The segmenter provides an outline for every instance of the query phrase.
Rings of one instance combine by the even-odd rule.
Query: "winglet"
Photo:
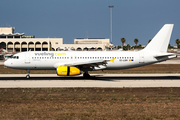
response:
[[[111,59],[110,61],[114,63],[115,58]]]

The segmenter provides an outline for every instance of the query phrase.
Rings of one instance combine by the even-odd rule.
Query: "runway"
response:
[[[60,77],[55,74],[31,74],[31,78],[26,80],[25,76],[27,75],[23,74],[0,74],[0,88],[35,88],[56,87],[56,88],[63,87],[91,87],[114,87],[118,88],[127,87],[180,87],[180,74],[94,74],[90,75],[93,77],[85,79],[81,76],[71,77]]]

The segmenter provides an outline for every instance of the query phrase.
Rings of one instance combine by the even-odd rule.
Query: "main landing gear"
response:
[[[27,70],[27,73],[26,78],[29,79],[30,77],[29,73],[30,75],[30,70]]]
[[[89,72],[84,72],[83,75],[83,77],[88,78],[91,76],[87,73]]]

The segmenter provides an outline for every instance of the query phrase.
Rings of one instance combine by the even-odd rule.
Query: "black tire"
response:
[[[26,79],[30,79],[30,76],[28,75],[27,74]]]
[[[91,76],[87,73],[85,73],[84,72],[83,77],[88,78]]]

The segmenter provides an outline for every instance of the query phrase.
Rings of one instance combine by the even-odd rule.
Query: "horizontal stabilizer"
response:
[[[158,61],[165,61],[169,59],[177,58],[177,55],[173,53],[165,53],[167,54],[162,54],[154,56]]]
[[[156,58],[162,57],[173,56],[178,56],[174,53],[164,53],[166,54],[162,54],[154,56]]]

